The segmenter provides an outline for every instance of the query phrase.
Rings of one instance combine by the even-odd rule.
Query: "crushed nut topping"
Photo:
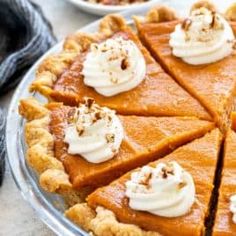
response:
[[[216,24],[217,19],[216,18],[216,13],[214,12],[212,12],[212,21],[210,25],[211,28],[214,28]]]
[[[90,109],[95,102],[93,98],[88,98],[90,97],[86,98],[85,99],[85,103],[84,101],[85,105],[88,105],[86,106]]]
[[[115,139],[115,135],[113,134],[106,134],[106,137],[107,143],[114,143]]]
[[[81,135],[82,137],[82,135],[84,132],[84,128],[82,124],[76,124],[76,129],[80,137]]]
[[[67,119],[69,124],[74,123],[76,119],[76,109],[74,108],[72,109],[70,109],[67,115]]]
[[[81,136],[82,136],[85,131],[85,129],[84,124],[90,122],[91,125],[102,119],[106,119],[109,123],[112,122],[112,118],[111,114],[107,113],[107,111],[104,111],[100,106],[95,103],[94,99],[87,97],[86,97],[79,107],[79,108],[75,109],[77,108],[71,109],[68,113],[68,124],[72,124],[73,122],[76,126],[76,129],[80,137]],[[112,134],[108,134],[106,138],[108,142],[114,142],[114,135]],[[83,112],[79,110],[82,108]]]
[[[102,116],[101,112],[96,112],[95,115],[96,120],[98,120],[102,118]]]
[[[108,121],[111,122],[112,120],[112,118],[109,114],[108,116]]]
[[[127,58],[123,58],[125,59],[122,59],[121,64],[121,68],[122,70],[126,70],[128,67],[129,63]]]
[[[188,18],[186,18],[183,22],[181,26],[183,30],[188,31],[190,26],[191,26],[192,22],[192,20]]]
[[[145,174],[143,178],[141,179],[139,183],[146,186],[147,186],[151,185],[149,184],[152,177],[152,172],[148,172],[150,173]]]
[[[187,184],[186,182],[181,182],[180,184],[179,182],[178,188],[180,189],[184,188]]]
[[[112,83],[117,84],[118,82],[118,78],[111,77],[113,78],[110,79]]]
[[[204,8],[200,8],[192,12],[192,13],[190,17],[185,19],[182,24],[181,27],[185,32],[186,35],[185,38],[186,41],[190,41],[192,39],[196,39],[201,42],[205,42],[209,41],[213,39],[215,33],[214,31],[222,30],[224,29],[224,25],[221,21],[220,17],[217,13],[213,11],[209,11],[209,10]],[[206,17],[210,17],[210,23],[208,18]],[[200,23],[201,21],[201,24],[197,24],[195,23]]]
[[[212,21],[210,25],[210,28],[212,28],[216,30],[220,30],[223,29],[223,24],[221,23],[219,18],[216,14],[216,12],[212,12]]]
[[[168,176],[168,174],[174,175],[174,173],[173,166],[170,166],[168,163],[167,166],[162,168],[161,170],[162,172],[162,178],[166,179]]]

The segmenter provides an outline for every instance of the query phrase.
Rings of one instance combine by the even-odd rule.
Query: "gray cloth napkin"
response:
[[[50,25],[43,15],[41,9],[36,5],[26,0],[0,0],[0,95],[16,85],[27,68],[31,65],[46,51],[55,43],[55,38],[52,33],[51,27]]]
[[[0,186],[1,186],[3,179],[3,177],[5,169],[5,113],[1,108],[0,110]]]
[[[52,32],[51,26],[45,18],[40,7],[33,3],[27,0],[0,0],[0,100],[2,95],[17,85],[17,83],[21,80],[23,75],[30,66],[55,43],[56,40]],[[4,134],[3,129],[4,131],[5,118],[0,107],[0,186],[3,178],[5,148]]]

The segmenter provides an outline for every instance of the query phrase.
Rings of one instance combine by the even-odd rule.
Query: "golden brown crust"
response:
[[[141,23],[157,23],[170,21],[179,19],[178,18],[177,15],[174,9],[171,8],[163,5],[157,5],[157,6],[150,9],[147,13],[145,17],[135,16],[133,16],[136,26],[137,25]]]
[[[108,37],[115,33],[116,32],[121,30],[128,26],[126,24],[125,19],[119,15],[115,14],[111,14],[104,17],[100,23],[99,28],[99,33]]]
[[[58,54],[47,57],[41,64],[38,69],[36,73],[36,78],[33,82],[30,87],[31,92],[35,91],[39,92],[45,96],[50,100],[50,95],[52,91],[53,84],[65,70],[69,68],[77,56],[81,53],[87,50],[92,43],[100,40],[111,35],[127,26],[124,19],[118,15],[114,14],[112,15],[108,15],[101,20],[98,32],[93,34],[79,32],[67,37],[65,41],[63,46],[63,50]]]
[[[40,185],[47,191],[61,194],[69,200],[69,202],[74,204],[82,201],[81,200],[77,192],[73,189],[68,176],[64,169],[63,164],[59,160],[54,157],[54,140],[52,135],[49,131],[50,111],[46,107],[42,105],[33,98],[28,98],[30,99],[21,100],[19,107],[19,112],[23,117],[27,119],[25,127],[25,140],[28,146],[27,152],[26,154],[29,165],[34,169],[35,169],[40,176]]]
[[[157,6],[152,8],[148,11],[148,12],[145,17],[135,16],[133,18],[134,20],[136,25],[138,25],[141,23],[157,23],[170,21],[178,19],[177,14],[174,9],[171,8],[166,6],[160,5]],[[217,11],[217,9],[213,2],[208,0],[200,0],[195,3],[191,6],[190,12],[194,10],[199,8],[204,7],[212,11]],[[232,21],[236,21],[236,3],[233,3],[226,11],[224,15],[226,19]]]
[[[65,40],[63,47],[64,50],[67,51],[72,51],[77,52],[79,53],[84,51],[88,49],[88,47],[92,44],[90,43],[96,42],[96,38],[95,35],[81,32],[79,32],[68,36]]]
[[[29,99],[22,100],[20,101],[19,108],[19,114],[25,118],[29,121],[36,119],[45,117],[48,113],[48,109],[45,108],[38,103],[38,101],[33,98],[27,98]],[[40,110],[39,108],[40,106]]]
[[[37,91],[49,98],[50,98],[50,94],[54,83],[64,70],[68,69],[69,67],[72,63],[77,55],[77,53],[73,51],[62,51],[61,53],[51,56],[47,57],[41,64],[38,69],[36,73],[36,79],[35,79],[30,87],[30,91],[33,92],[33,91]]]
[[[196,2],[196,4],[195,2],[191,8],[190,12],[192,12],[192,11],[203,7],[209,9],[211,11],[217,11],[217,10],[214,4],[212,4],[214,3],[208,0],[200,0]]]
[[[236,21],[236,3],[232,3],[234,4],[230,5],[230,7],[226,10],[225,15],[226,19],[232,21]]]
[[[153,8],[147,13],[146,18],[148,22],[154,22],[152,23],[159,22],[163,22],[175,20],[177,19],[176,13],[172,8],[165,6],[161,6],[161,5],[154,8]]]
[[[97,207],[95,211],[91,208],[85,203],[77,204],[72,207],[65,212],[65,215],[75,223],[81,226],[84,230],[93,232],[95,235],[100,236],[106,235],[107,236],[115,236],[113,235],[122,236],[160,236],[160,234],[156,232],[146,231],[142,230],[142,229],[135,225],[130,224],[126,224],[118,222],[113,212],[102,207]]]
[[[147,13],[145,17],[135,16],[133,18],[137,26],[142,23],[158,23],[171,21],[180,19],[179,18],[175,10],[170,7],[169,7],[162,5],[158,5],[158,6],[151,8]],[[190,11],[203,7],[207,8],[213,11],[216,11],[216,7],[215,6],[211,1],[205,0],[201,0],[197,2],[192,6]]]

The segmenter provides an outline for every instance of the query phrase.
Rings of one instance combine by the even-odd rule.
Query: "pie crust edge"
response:
[[[77,191],[72,188],[72,185],[61,161],[54,157],[54,137],[49,131],[50,116],[50,112],[46,107],[39,103],[36,99],[32,98],[26,98],[28,99],[21,100],[19,106],[19,114],[27,120],[25,126],[25,141],[28,147],[26,153],[27,163],[36,171],[39,176],[39,181],[40,185],[45,191],[62,195],[65,199],[65,202],[70,206],[83,201],[85,195],[87,195],[86,190],[82,191]]]
[[[87,203],[80,203],[75,205],[70,208],[65,212],[65,216],[81,227],[85,230],[99,236],[105,235],[109,236],[110,235],[128,235],[133,236],[131,235],[140,236],[162,236],[158,232],[142,230],[139,226],[132,224],[128,224],[119,222],[116,218],[115,214],[111,211],[103,207],[99,206],[94,210],[90,207],[89,207]]]
[[[177,14],[177,13],[173,8],[160,4],[154,7],[153,7],[149,10],[145,16],[133,16],[133,20],[134,20],[136,26],[138,26],[143,23],[158,23],[171,21],[180,19],[180,18]],[[203,7],[207,8],[213,11],[217,11],[216,7],[211,1],[207,0],[200,0],[195,3],[191,6],[190,12],[196,9]],[[232,3],[226,10],[224,14],[223,14],[226,19],[230,21],[236,21],[236,3]]]
[[[67,37],[64,42],[62,51],[56,54],[49,56],[41,62],[36,72],[36,77],[29,89],[31,93],[35,91],[40,93],[46,97],[50,100],[52,100],[50,96],[53,90],[53,85],[64,71],[70,68],[76,57],[81,53],[87,50],[91,44],[98,41],[108,37],[112,35],[116,32],[127,28],[127,26],[124,18],[116,14],[108,15],[102,19],[99,25],[98,33],[92,33],[78,32]]]

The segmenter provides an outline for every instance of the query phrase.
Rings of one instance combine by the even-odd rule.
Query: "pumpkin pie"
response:
[[[200,58],[199,60],[207,59],[205,64],[197,64],[197,62],[192,60],[190,64],[178,56],[173,55],[173,45],[170,47],[170,41],[172,33],[176,30],[177,25],[181,25],[182,29],[187,32],[186,41],[188,42],[191,38],[195,38],[199,35],[202,36],[206,35],[205,32],[199,34],[199,30],[194,31],[195,29],[192,30],[192,36],[188,33],[193,21],[189,18],[183,20],[176,17],[176,13],[171,9],[163,6],[158,6],[158,7],[151,9],[145,17],[134,17],[139,36],[144,45],[145,45],[157,61],[160,62],[167,72],[175,78],[177,82],[202,104],[209,112],[222,130],[226,130],[229,122],[229,115],[234,106],[234,98],[236,86],[236,59],[235,50],[229,55],[220,60],[211,63],[207,58]],[[213,14],[213,18],[216,19],[219,15],[215,18],[215,7],[207,1],[200,1],[192,7],[192,12],[194,9],[196,14],[203,14],[195,11],[197,10],[208,9]],[[181,51],[174,51],[189,60],[194,58],[200,50],[193,51],[182,48]],[[234,21],[234,9],[233,7],[227,11],[226,19],[227,18],[234,32],[236,32],[236,25]],[[179,36],[175,34],[175,45],[180,46],[177,41]],[[220,47],[222,51],[227,47],[227,43]],[[202,42],[207,39],[202,37],[198,39]],[[213,27],[220,27],[216,23]],[[229,40],[228,43],[232,43],[234,41]],[[201,53],[206,53],[204,49]],[[207,50],[210,46],[209,42]],[[189,57],[193,54],[193,58]]]
[[[236,229],[236,221],[232,219],[234,215],[230,208],[233,203],[235,206],[235,200],[231,203],[231,197],[236,194],[236,181],[235,183],[236,175],[236,133],[235,131],[236,113],[233,113],[232,120],[233,123],[232,128],[228,130],[224,146],[223,167],[220,186],[219,191],[219,196],[218,201],[215,221],[213,229],[213,235],[216,236],[235,235]],[[234,212],[236,212],[235,210],[234,208]]]
[[[109,15],[104,18],[100,24],[99,32],[94,34],[78,33],[69,37],[65,41],[63,51],[56,55],[50,56],[46,59],[43,62],[39,67],[36,74],[36,79],[31,86],[30,90],[39,92],[52,100],[69,105],[75,105],[83,100],[84,97],[91,97],[100,105],[115,109],[119,114],[128,115],[155,116],[195,116],[201,119],[210,120],[212,119],[208,112],[202,106],[199,102],[183,89],[171,78],[151,56],[147,50],[142,45],[137,37],[126,24],[122,17],[115,15]],[[96,72],[100,69],[95,66],[102,60],[94,61],[97,58],[93,56],[89,57],[93,62],[88,65],[84,66],[86,59],[93,48],[103,45],[107,42],[111,43],[110,39],[118,41],[129,41],[128,49],[132,43],[141,53],[144,60],[144,65],[147,69],[139,73],[144,73],[142,82],[130,90],[107,96],[98,92],[90,83],[94,84],[94,79],[92,82],[85,84],[86,77],[83,70],[85,67],[87,75],[95,77],[97,84],[100,77],[100,84],[106,76],[104,76],[105,71]],[[116,73],[120,74],[125,73],[126,64],[124,59],[120,65],[122,71]],[[115,85],[117,82],[117,77],[111,77],[110,79]],[[142,66],[137,66],[137,71],[142,70]],[[138,58],[134,55],[133,60]],[[131,72],[136,74],[136,71]]]
[[[131,171],[109,185],[98,189],[87,197],[87,203],[78,204],[66,211],[65,215],[88,231],[92,231],[96,235],[163,235],[167,236],[172,235],[190,236],[198,235],[202,235],[205,229],[204,222],[209,212],[209,206],[217,163],[222,137],[219,129],[214,129],[203,137],[193,141],[175,150],[174,152],[155,162],[148,164],[149,167],[153,167],[160,163],[167,163],[171,161],[177,162],[187,171],[191,174],[195,185],[195,200],[191,208],[186,214],[179,217],[165,217],[156,215],[143,211],[134,210],[130,207],[128,199],[125,192],[127,182],[136,170]],[[143,205],[146,205],[144,200]]]
[[[25,132],[26,142],[28,146],[27,155],[28,163],[41,174],[40,181],[42,186],[50,192],[59,192],[68,191],[73,187],[74,190],[86,189],[86,187],[93,188],[106,184],[130,170],[137,167],[159,158],[179,146],[203,135],[214,128],[214,124],[208,121],[200,120],[190,117],[153,117],[131,116],[118,116],[123,127],[124,135],[120,147],[112,159],[97,163],[94,160],[98,154],[95,153],[89,160],[81,156],[84,152],[80,155],[70,152],[67,145],[71,143],[66,141],[66,128],[69,127],[76,108],[63,105],[60,103],[50,103],[45,106],[41,105],[35,100],[31,98],[30,99],[22,100],[19,107],[19,113],[29,121],[26,124]],[[100,122],[97,126],[93,127],[93,131],[101,126]],[[81,144],[75,143],[76,149]],[[86,106],[88,102],[80,104]],[[92,146],[97,145],[94,140]],[[89,138],[83,140],[89,142]]]

